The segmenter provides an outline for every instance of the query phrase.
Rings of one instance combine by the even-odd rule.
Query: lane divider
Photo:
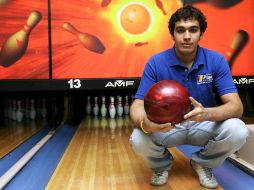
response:
[[[54,134],[56,130],[52,130],[54,131],[51,131],[46,135],[35,145],[22,157],[7,171],[0,177],[0,190],[4,188],[17,173],[26,165],[29,161],[42,147]]]

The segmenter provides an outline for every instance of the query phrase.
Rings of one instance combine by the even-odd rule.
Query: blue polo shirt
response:
[[[192,66],[190,70],[183,64],[180,61],[177,57],[174,47],[171,49],[169,49],[155,55],[148,61],[145,67],[140,83],[139,87],[136,93],[135,98],[140,99],[144,99],[145,94],[152,85],[159,81],[164,80],[174,80],[182,84],[188,91],[190,95],[199,102],[205,107],[211,107],[216,106],[215,96],[215,91],[220,96],[229,93],[238,93],[233,80],[230,69],[226,60],[224,56],[214,51],[210,50],[200,47],[198,47],[196,57]]]

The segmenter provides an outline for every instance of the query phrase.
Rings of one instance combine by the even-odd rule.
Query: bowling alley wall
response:
[[[173,42],[170,37],[167,27],[168,19],[173,12],[185,4],[192,4],[202,10],[208,18],[208,28],[200,44],[205,47],[216,50],[224,55],[228,61],[237,85],[251,86],[254,81],[254,55],[253,51],[254,45],[254,21],[253,16],[254,4],[253,0],[234,0],[230,1],[204,0],[153,0],[149,1],[141,0],[132,1],[100,0],[67,0],[63,1],[51,0],[0,0],[0,84],[10,84],[14,81],[23,81],[18,84],[24,85],[36,80],[31,87],[38,89],[59,89],[63,90],[84,87],[83,83],[90,84],[91,88],[121,87],[119,88],[137,87],[145,64],[152,55],[173,46]]]

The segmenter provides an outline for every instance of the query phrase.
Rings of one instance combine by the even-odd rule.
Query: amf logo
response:
[[[254,78],[248,78],[250,79],[246,78],[238,78],[240,79],[235,79],[233,80],[235,84],[241,85],[242,84],[249,84],[254,83]]]
[[[112,88],[119,87],[124,87],[133,86],[134,85],[134,81],[128,81],[120,80],[116,80],[112,82],[110,80],[105,86],[105,88],[110,87],[114,87]]]

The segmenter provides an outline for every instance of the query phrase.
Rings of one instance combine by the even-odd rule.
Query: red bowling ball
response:
[[[152,85],[146,94],[144,100],[144,105],[145,109],[148,119],[156,123],[165,123],[169,122],[175,124],[182,122],[184,119],[184,115],[191,110],[191,103],[189,99],[189,94],[186,88],[179,83],[175,81],[171,80],[162,80]]]

